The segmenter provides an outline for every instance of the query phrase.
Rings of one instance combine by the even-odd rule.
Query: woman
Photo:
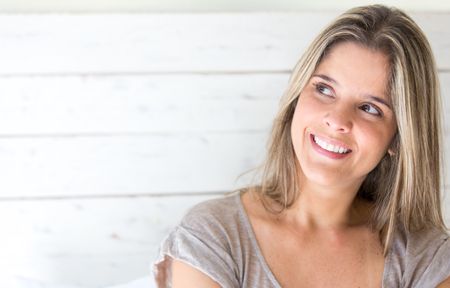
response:
[[[440,171],[441,155],[439,90],[436,69],[430,47],[423,33],[413,21],[401,11],[377,5],[352,9],[339,17],[318,36],[295,67],[272,129],[269,149],[260,185],[248,188],[231,196],[202,203],[193,208],[161,245],[161,255],[154,267],[158,287],[304,287],[437,287],[450,287],[450,240],[443,221],[440,199]]]

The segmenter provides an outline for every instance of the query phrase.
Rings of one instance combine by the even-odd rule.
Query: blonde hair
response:
[[[263,169],[261,186],[256,189],[262,196],[264,206],[272,213],[279,213],[292,206],[298,196],[299,186],[297,172],[299,168],[293,148],[290,131],[294,112],[298,97],[318,65],[329,50],[338,43],[348,41],[354,42],[370,49],[384,53],[390,59],[389,90],[398,129],[391,147],[395,152],[393,156],[386,155],[373,171],[369,173],[358,192],[358,197],[369,199],[375,204],[370,224],[373,229],[384,232],[382,241],[386,252],[390,245],[396,225],[401,224],[408,231],[415,231],[426,228],[435,227],[445,230],[441,207],[440,193],[441,165],[441,109],[438,79],[434,58],[429,44],[424,34],[412,19],[400,10],[379,5],[372,5],[352,9],[343,14],[322,31],[311,44],[293,70],[287,90],[281,100],[279,111],[274,122],[269,142],[268,153]],[[275,209],[270,203],[276,203],[279,209]]]

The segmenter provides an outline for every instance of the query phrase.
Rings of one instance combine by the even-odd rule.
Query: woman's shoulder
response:
[[[392,251],[390,257],[391,267],[393,271],[397,270],[398,275],[401,275],[405,286],[422,287],[434,287],[445,279],[450,276],[450,237],[448,233],[442,229],[431,227],[417,231],[408,231],[402,227],[398,227],[392,245]]]
[[[240,192],[234,192],[223,196],[201,202],[191,207],[182,219],[179,226],[187,228],[193,228],[198,227],[204,230],[206,227],[221,226],[227,226],[233,224],[241,216],[239,207],[240,203]]]
[[[406,242],[408,246],[407,252],[412,256],[419,256],[426,252],[430,250],[437,250],[441,248],[450,249],[449,242],[449,235],[447,231],[433,227],[422,229],[422,230],[411,232],[406,232]]]
[[[239,253],[246,241],[242,241],[244,227],[240,210],[240,193],[235,193],[201,202],[192,207],[186,214],[181,221],[169,234],[161,244],[158,257],[153,264],[153,271],[158,287],[168,287],[171,280],[169,276],[171,272],[171,259],[176,259],[188,264],[202,272],[224,287],[239,287],[239,282],[235,275],[239,275],[240,267],[235,263],[241,263],[237,260],[242,258]]]

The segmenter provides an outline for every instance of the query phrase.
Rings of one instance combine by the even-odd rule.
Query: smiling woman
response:
[[[268,153],[260,184],[243,189],[227,197],[202,203],[193,208],[163,242],[159,257],[154,266],[158,287],[289,287],[425,287],[448,286],[450,271],[450,241],[442,217],[440,195],[441,160],[440,99],[435,65],[430,47],[422,31],[405,13],[396,9],[375,5],[352,9],[342,15],[322,31],[296,65],[273,126]]]

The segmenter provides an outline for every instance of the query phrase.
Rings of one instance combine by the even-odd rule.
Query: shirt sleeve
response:
[[[448,235],[441,230],[434,228],[422,232],[410,234],[407,245],[405,259],[406,268],[403,277],[403,281],[404,287],[413,287],[434,288],[450,276],[450,240]]]
[[[436,247],[431,261],[420,280],[415,287],[435,287],[441,283],[449,277],[450,277],[450,238],[446,237],[440,241],[440,245]]]
[[[391,251],[386,262],[389,267],[385,267],[385,281],[382,287],[401,287],[424,288],[434,288],[450,276],[450,240],[449,235],[440,229],[436,228],[430,228],[415,232],[407,232],[400,225],[395,234]]]
[[[192,266],[205,274],[218,283],[221,287],[226,288],[239,287],[239,282],[236,276],[236,266],[228,248],[227,235],[223,235],[225,229],[219,225],[218,221],[214,221],[214,215],[209,215],[205,213],[205,209],[193,209],[183,220],[166,238],[161,244],[157,260],[152,264],[153,274],[158,288],[163,288],[171,287],[171,268],[172,260],[176,259]]]

